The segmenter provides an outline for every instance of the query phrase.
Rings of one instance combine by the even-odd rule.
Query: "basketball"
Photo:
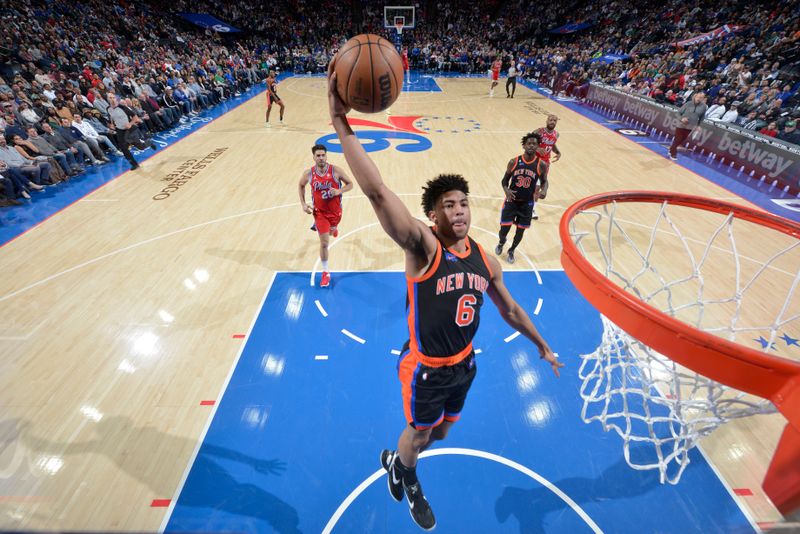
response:
[[[337,91],[344,102],[357,111],[364,113],[375,113],[387,109],[398,97],[402,88],[404,75],[402,59],[394,47],[388,40],[373,34],[362,34],[349,39],[334,57],[334,68],[337,75]]]

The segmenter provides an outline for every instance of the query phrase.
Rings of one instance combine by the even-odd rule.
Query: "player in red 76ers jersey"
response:
[[[490,89],[489,96],[492,97],[493,95],[495,86],[497,86],[499,82],[499,76],[502,65],[502,62],[499,55],[492,64],[491,67],[491,73],[492,83]]]
[[[315,164],[311,169],[303,172],[299,182],[299,193],[302,209],[309,214],[313,214],[320,241],[320,257],[322,268],[320,287],[328,287],[330,283],[330,275],[328,265],[329,236],[338,237],[338,225],[342,216],[342,194],[352,189],[353,185],[350,179],[343,173],[342,169],[327,162],[327,148],[321,144],[312,146],[312,152]],[[305,198],[305,187],[310,184],[312,192],[312,206],[307,205]]]
[[[535,192],[534,201],[546,198],[549,169],[551,161],[551,153],[556,155],[551,162],[557,162],[561,158],[561,153],[556,144],[559,137],[558,133],[555,129],[558,119],[557,115],[551,114],[547,117],[546,127],[534,131],[542,137],[537,152],[537,154],[544,163],[543,173],[540,180],[540,183]],[[534,209],[532,217],[535,220],[539,218]]]

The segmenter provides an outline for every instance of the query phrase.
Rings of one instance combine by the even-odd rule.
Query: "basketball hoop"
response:
[[[601,312],[604,329],[602,343],[594,353],[582,356],[581,374],[584,422],[600,421],[605,430],[614,429],[623,439],[626,462],[636,469],[659,469],[661,482],[677,483],[689,460],[688,453],[698,440],[731,419],[778,410],[788,420],[762,486],[776,507],[786,515],[800,507],[800,363],[768,353],[779,330],[796,332],[800,325],[800,224],[754,209],[705,198],[665,192],[629,191],[596,195],[575,203],[563,214],[559,229],[563,247],[561,262],[568,277],[588,301]],[[757,261],[742,257],[735,244],[734,222],[738,232],[747,227],[750,240],[760,232],[767,234],[757,242],[769,248],[768,259]],[[735,342],[737,336],[752,338],[757,331],[765,343],[764,353]],[[742,302],[761,295],[774,307],[752,312]],[[719,256],[733,262],[735,268],[727,279]],[[697,216],[689,228],[682,229],[686,211]],[[650,213],[654,218],[653,226],[639,224]],[[762,293],[760,283],[775,284],[769,293]],[[689,237],[688,232],[705,234],[701,239]],[[729,248],[717,243],[729,239]],[[680,219],[670,215],[679,211]]]

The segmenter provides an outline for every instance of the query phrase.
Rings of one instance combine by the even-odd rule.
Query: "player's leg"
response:
[[[393,454],[392,461],[388,469],[390,494],[397,500],[401,486],[409,504],[411,516],[420,527],[426,530],[432,529],[436,523],[434,515],[423,493],[416,471],[418,455],[430,443],[432,430],[444,421],[444,408],[446,388],[437,382],[437,368],[423,366],[414,355],[406,349],[401,357],[398,369],[403,400],[404,414],[408,423],[399,437],[396,454],[386,450],[382,454],[382,465],[384,461],[384,456]]]
[[[327,218],[323,215],[319,214],[315,214],[315,224],[319,233],[320,247],[319,255],[322,267],[322,271],[320,283],[320,287],[326,287],[330,285],[330,276],[328,264],[329,252],[330,228],[330,224]]]
[[[420,450],[425,450],[435,442],[445,439],[453,425],[459,420],[469,391],[476,374],[475,356],[471,355],[457,364],[446,368],[451,375],[452,385],[447,388],[447,398],[444,405],[444,417],[442,422],[431,431],[428,442]]]
[[[337,238],[339,234],[338,227],[341,220],[342,215],[340,211],[340,213],[331,215],[327,217],[330,225],[330,234],[332,238]]]
[[[513,203],[505,201],[501,212],[499,237],[499,241],[494,252],[498,255],[502,254],[503,248],[506,242],[508,234],[515,219],[515,208]]]
[[[516,78],[516,77],[512,78],[511,81],[512,86],[511,93],[511,97],[513,100],[515,92],[517,83]]]
[[[280,108],[279,113],[279,119],[282,124],[283,122],[284,113],[285,109],[285,106],[282,100],[280,99],[276,101],[278,102]]]
[[[270,113],[272,108],[272,104],[273,103],[269,102],[266,111],[266,126],[269,127],[270,125],[269,121]]]
[[[511,98],[511,93],[509,89],[512,83],[512,78],[508,77],[506,82],[505,89],[507,94],[507,98]]]
[[[515,262],[515,251],[517,247],[521,242],[526,229],[530,227],[532,218],[533,202],[520,207],[515,222],[517,228],[515,232],[511,247],[508,250],[508,262],[512,264]]]

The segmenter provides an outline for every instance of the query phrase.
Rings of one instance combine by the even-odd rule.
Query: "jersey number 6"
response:
[[[455,322],[459,327],[464,327],[472,323],[474,318],[475,310],[473,306],[477,303],[477,299],[474,295],[466,294],[459,298]]]

